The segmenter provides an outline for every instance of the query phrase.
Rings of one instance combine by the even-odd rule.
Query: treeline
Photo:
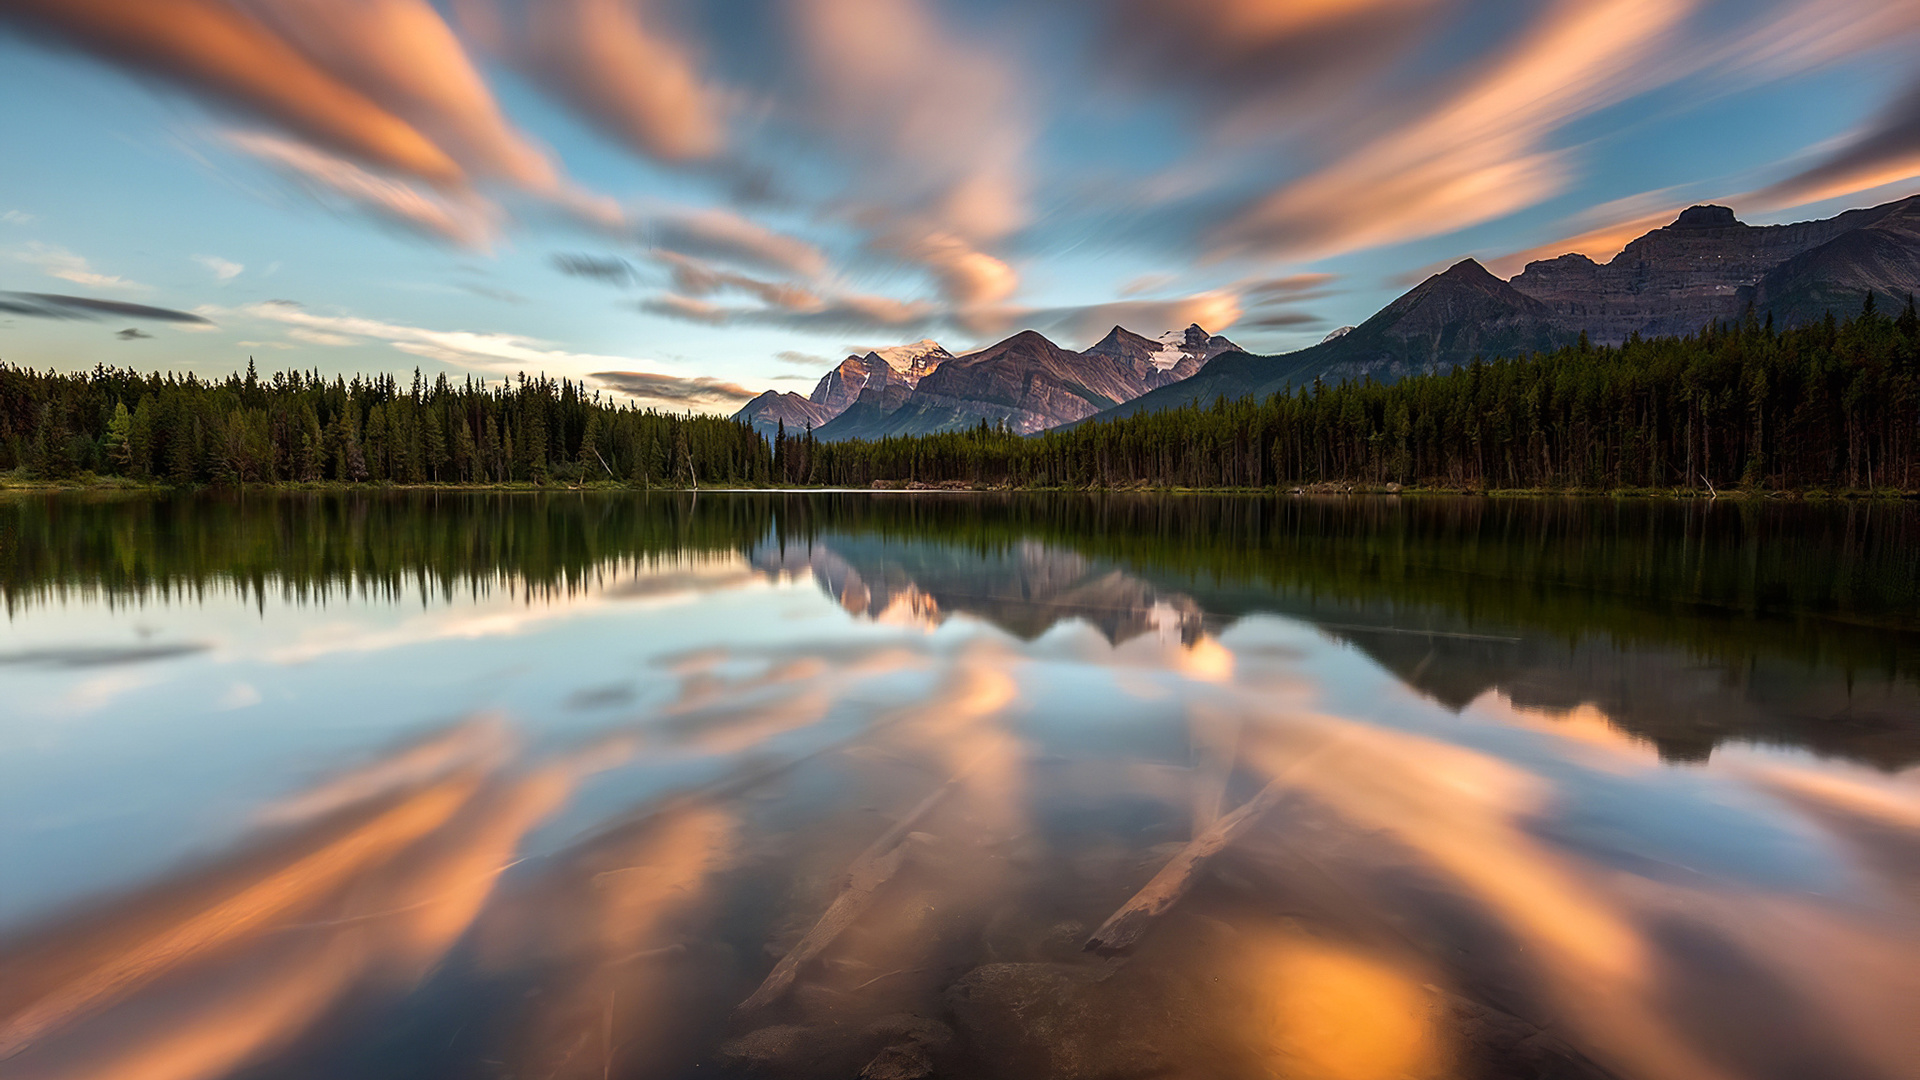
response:
[[[637,485],[774,484],[867,487],[879,482],[1085,488],[1151,485],[1258,488],[1329,484],[1433,486],[1472,489],[1920,489],[1920,320],[1911,301],[1895,318],[1877,312],[1871,298],[1858,316],[1779,331],[1752,318],[1685,337],[1630,341],[1620,348],[1581,346],[1381,385],[1370,381],[1308,387],[1291,394],[1141,415],[1028,437],[989,427],[939,435],[832,443],[782,429],[771,441],[730,420],[617,406],[571,382],[538,378],[498,384],[415,379],[405,388],[388,375],[350,381],[288,371],[263,382],[252,369],[219,382],[105,369],[67,376],[0,366],[0,467],[54,480],[90,472],[180,483],[291,481],[458,483],[615,481]]]
[[[615,480],[636,485],[765,482],[771,465],[767,444],[746,425],[713,416],[670,414],[612,403],[572,381],[525,377],[494,384],[415,376],[408,386],[389,376],[324,379],[318,373],[284,372],[262,380],[250,360],[247,371],[218,381],[98,367],[84,374],[41,373],[0,364],[0,471],[20,470],[33,477],[60,480],[89,473],[182,484],[276,482],[484,483]]]
[[[1920,322],[1910,301],[1896,318],[1878,313],[1871,299],[1858,317],[1778,331],[1753,319],[1683,338],[1635,339],[1618,348],[1582,345],[1518,360],[1500,360],[1384,385],[1369,381],[1302,388],[1293,394],[1139,415],[1026,438],[987,428],[945,435],[819,445],[789,438],[784,476],[830,485],[865,486],[876,480],[1087,487],[1157,484],[1198,487],[1258,487],[1324,484],[1423,485],[1473,489],[1580,488],[1920,489]]]

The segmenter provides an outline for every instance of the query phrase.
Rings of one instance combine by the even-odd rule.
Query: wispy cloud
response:
[[[603,387],[640,400],[687,407],[736,407],[759,393],[731,382],[705,377],[684,377],[636,371],[605,371],[593,373],[588,377]]]
[[[636,276],[632,263],[620,257],[573,253],[556,253],[551,258],[552,265],[562,273],[569,276],[595,280],[614,285],[627,285],[632,283]]]
[[[155,74],[272,122],[303,138],[364,160],[437,181],[455,181],[465,174],[459,163],[415,126],[373,100],[368,94],[328,71],[253,14],[219,0],[16,0],[6,6],[13,17],[101,57]],[[295,4],[272,6],[289,14]],[[338,11],[367,5],[340,5]]]
[[[774,272],[809,277],[824,272],[828,258],[817,246],[800,238],[771,229],[737,213],[722,209],[666,211],[648,216],[643,229],[647,247]]]
[[[288,327],[288,337],[309,343],[335,346],[379,342],[404,353],[495,375],[534,372],[605,381],[603,377],[614,373],[626,380],[621,392],[675,407],[705,408],[751,397],[751,392],[718,380],[633,370],[644,362],[626,357],[578,353],[554,347],[549,343],[521,335],[467,331],[444,331],[346,315],[321,315],[292,302],[267,302],[236,309],[235,313]],[[658,393],[640,392],[651,385]]]
[[[811,368],[823,368],[831,366],[836,362],[831,358],[824,356],[791,350],[784,350],[774,354],[774,359],[782,363]]]
[[[1646,88],[1646,58],[1659,51],[1691,6],[1688,0],[1564,0],[1551,6],[1512,46],[1429,112],[1255,202],[1214,231],[1211,246],[1220,254],[1270,254],[1305,259],[1441,234],[1508,214],[1564,190],[1572,175],[1564,154],[1547,146],[1546,137],[1565,123]]]
[[[675,163],[712,157],[725,146],[726,95],[711,83],[686,39],[669,21],[664,5],[650,0],[527,0],[498,7],[486,0],[471,0],[461,6],[469,29],[520,64],[536,80],[616,140],[648,156]]]
[[[245,265],[215,256],[200,255],[193,257],[195,261],[210,271],[220,283],[224,283],[232,280],[244,272]]]
[[[469,248],[485,248],[492,240],[500,214],[496,206],[474,193],[456,190],[454,195],[443,195],[404,180],[375,174],[343,158],[333,156],[300,142],[266,133],[227,132],[227,142],[277,168],[325,205],[348,205],[421,234]]]
[[[96,288],[144,290],[148,287],[116,275],[104,274],[93,270],[88,260],[62,247],[36,242],[29,242],[24,248],[14,253],[16,259],[36,267],[46,276]]]
[[[1910,84],[1870,120],[1817,163],[1750,195],[1757,204],[1770,208],[1797,206],[1881,187],[1920,176],[1920,80]]]
[[[70,295],[27,292],[0,292],[0,311],[30,317],[52,319],[75,319],[132,318],[194,326],[209,327],[214,325],[212,321],[198,314],[128,302]]]

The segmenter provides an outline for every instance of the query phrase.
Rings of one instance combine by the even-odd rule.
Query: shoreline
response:
[[[883,481],[869,487],[819,486],[737,486],[698,488],[670,485],[635,486],[620,482],[569,483],[347,483],[335,481],[180,485],[91,476],[62,480],[26,480],[0,475],[0,494],[112,493],[157,494],[213,492],[265,493],[428,492],[562,493],[571,492],[619,493],[802,494],[910,494],[914,493],[1167,495],[1352,496],[1530,498],[1587,498],[1707,501],[1899,502],[1920,500],[1920,492],[1895,489],[1817,489],[1795,490],[1616,488],[1461,488],[1415,485],[1326,483],[1269,487],[1189,487],[1139,484],[1098,487],[1036,487]]]

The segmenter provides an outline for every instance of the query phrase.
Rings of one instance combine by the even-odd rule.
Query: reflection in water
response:
[[[1920,714],[1910,508],[1713,508],[1533,503],[700,496],[647,499],[517,497],[0,503],[0,564],[13,617],[0,654],[24,719],[5,720],[6,751],[69,778],[113,763],[84,733],[134,738],[151,712],[165,737],[140,744],[172,805],[238,808],[217,854],[187,842],[172,870],[15,921],[0,946],[0,1074],[10,1078],[431,1077],[1406,1077],[1889,1078],[1916,1075],[1920,989]],[[199,794],[181,779],[209,707],[187,689],[245,681],[260,718],[216,728],[222,755],[329,732],[337,770],[300,766],[278,789],[241,788],[244,758],[214,756]],[[1120,957],[1088,952],[1089,936],[1169,867],[1197,867]],[[148,674],[141,717],[72,708],[90,669],[133,664]],[[19,806],[84,840],[83,796],[42,785]],[[22,839],[29,874],[92,880]],[[129,622],[165,632],[128,647]],[[1749,542],[1764,528],[1793,558]]]

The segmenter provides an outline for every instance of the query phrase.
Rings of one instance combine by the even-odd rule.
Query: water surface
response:
[[[1920,514],[1913,506],[1517,500],[814,494],[399,494],[7,498],[0,511],[0,1076],[25,1078],[408,1077],[1920,1077]],[[1096,929],[1201,837],[1229,826],[1232,840],[1122,955],[1087,950]],[[792,983],[755,991],[804,942]]]

